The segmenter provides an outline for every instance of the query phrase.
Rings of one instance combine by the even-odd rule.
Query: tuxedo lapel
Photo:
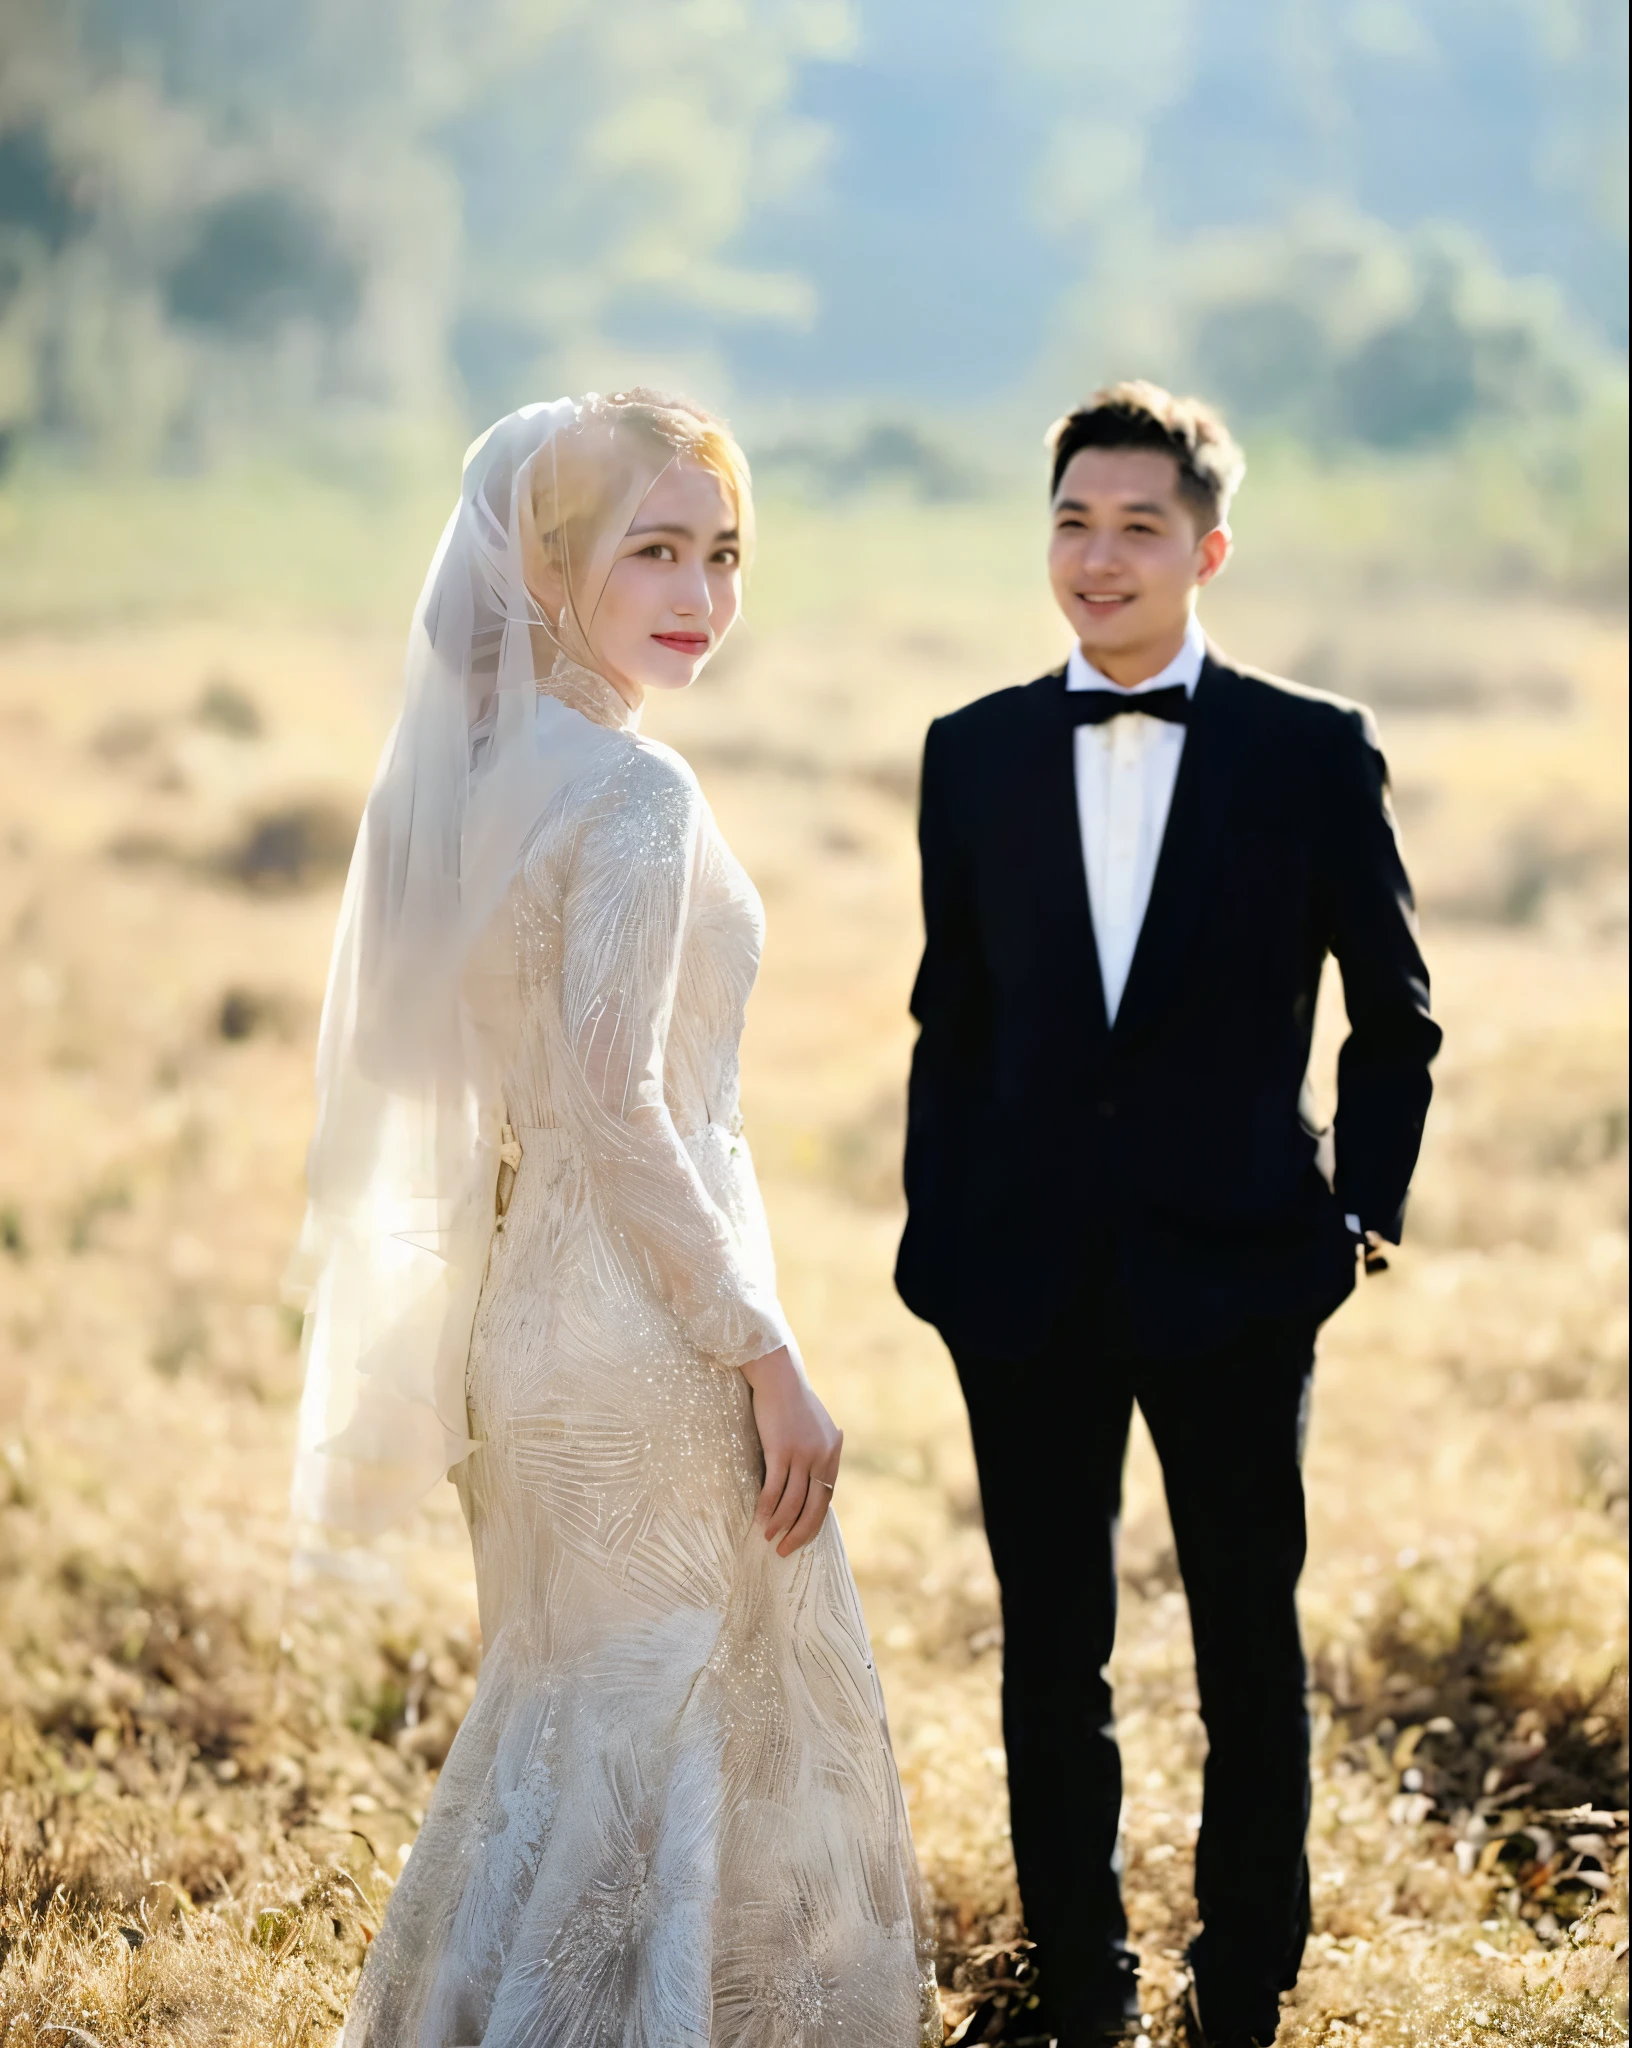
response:
[[[1025,872],[1034,879],[1044,971],[1050,984],[1045,997],[1064,1015],[1079,1020],[1086,1039],[1096,1044],[1109,1034],[1102,980],[1090,906],[1076,793],[1074,735],[1063,714],[1064,673],[1058,670],[1028,687],[1029,728],[1024,769],[1015,786],[1023,811],[1017,822],[1026,848]]]
[[[1218,871],[1217,851],[1239,784],[1238,770],[1245,739],[1234,674],[1209,653],[1197,683],[1192,712],[1150,898],[1114,1028],[1115,1041],[1125,1042],[1159,1019],[1172,996],[1207,906],[1213,877]]]

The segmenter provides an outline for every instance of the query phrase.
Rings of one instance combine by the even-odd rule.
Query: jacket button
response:
[[[1097,1114],[1104,1119],[1114,1118],[1117,1113],[1117,1103],[1109,1097],[1100,1099],[1096,1106]]]

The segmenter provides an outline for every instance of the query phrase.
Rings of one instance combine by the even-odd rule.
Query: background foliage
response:
[[[377,0],[14,0],[0,20],[0,424],[8,446],[162,471],[197,471],[253,444],[330,473],[457,435],[537,393],[653,374],[734,403],[764,448],[846,420],[906,417],[941,445],[919,458],[859,442],[845,475],[945,486],[949,445],[1044,416],[1098,375],[1142,369],[1216,391],[1242,421],[1336,457],[1500,441],[1512,451],[1510,488],[1558,500],[1587,491],[1612,556],[1616,465],[1593,462],[1624,414],[1626,11],[1606,0],[1152,0],[1137,9],[1055,0],[1000,11],[964,0]]]

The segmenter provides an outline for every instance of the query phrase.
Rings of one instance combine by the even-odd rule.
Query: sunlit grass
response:
[[[0,1028],[8,1058],[0,1120],[0,2044],[328,2043],[473,1684],[480,1653],[463,1535],[448,1496],[383,1548],[383,1577],[288,1587],[284,1498],[299,1362],[275,1284],[298,1212],[312,1035],[336,898],[322,861],[246,885],[242,856],[253,821],[356,806],[389,712],[400,621],[369,615],[372,596],[328,626],[232,615],[16,636],[0,652]],[[1545,606],[1282,599],[1244,575],[1208,612],[1227,644],[1293,670],[1322,641],[1350,665],[1336,686],[1410,685],[1383,717],[1449,1038],[1407,1249],[1327,1332],[1317,1384],[1305,1614],[1317,1681],[1316,1937],[1283,2037],[1296,2044],[1589,2043],[1620,2039],[1617,1949],[1624,1944],[1625,1100],[1624,642],[1598,619]],[[658,706],[652,725],[694,756],[725,830],[766,893],[770,942],[745,1048],[746,1101],[794,1323],[849,1441],[839,1510],[862,1588],[943,1945],[948,2017],[976,2041],[1004,2023],[1018,1958],[997,1708],[998,1612],[956,1388],[938,1343],[890,1294],[907,993],[916,941],[911,811],[916,743],[931,713],[1033,670],[1058,644],[1035,571],[1033,527],[993,528],[990,507],[769,508],[750,639],[689,701]],[[1184,1611],[1148,1441],[1130,1459],[1117,1689],[1127,1761],[1128,1895],[1155,2040],[1172,2041],[1202,1749]],[[201,558],[295,604],[349,586],[315,541],[278,536],[274,493],[259,561],[178,486],[169,518],[199,522]],[[1464,671],[1479,687],[1454,710],[1412,711],[1411,691]],[[403,606],[424,513],[399,508]],[[206,708],[225,677],[257,710],[224,724]],[[1318,1078],[1329,1089],[1335,1018],[1326,1015]],[[136,587],[134,540],[111,588]],[[337,510],[322,545],[351,546]]]

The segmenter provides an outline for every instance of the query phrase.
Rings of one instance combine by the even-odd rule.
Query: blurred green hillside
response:
[[[400,621],[453,491],[463,441],[496,413],[536,395],[643,379],[681,385],[733,412],[785,530],[870,576],[918,545],[959,579],[982,574],[998,529],[1032,540],[1043,425],[1101,377],[1142,373],[1201,388],[1226,403],[1254,463],[1238,519],[1251,561],[1369,588],[1440,582],[1613,600],[1625,582],[1625,10],[1593,0],[1152,1],[1132,15],[1101,0],[1003,10],[911,0],[375,0],[13,0],[0,14],[0,621],[10,624],[260,605]]]

